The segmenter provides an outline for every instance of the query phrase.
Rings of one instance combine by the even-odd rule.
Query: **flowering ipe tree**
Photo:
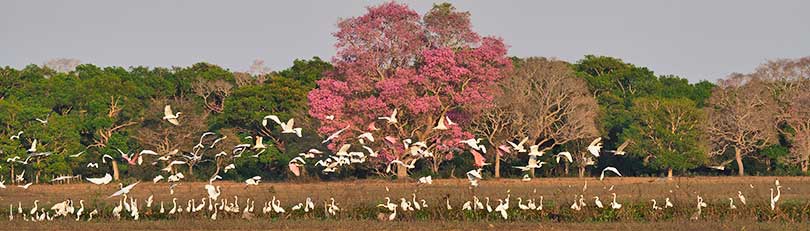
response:
[[[319,133],[327,135],[344,128],[349,127],[328,145],[332,151],[344,144],[353,143],[352,150],[363,150],[357,143],[359,133],[370,132],[376,137],[375,142],[365,142],[365,145],[379,152],[379,158],[371,162],[382,168],[396,158],[405,163],[419,158],[406,150],[403,140],[410,139],[414,142],[425,142],[427,152],[436,153],[435,158],[452,157],[451,151],[462,147],[458,141],[473,137],[465,128],[469,124],[463,120],[491,106],[493,95],[497,93],[492,86],[503,77],[511,66],[510,60],[506,57],[506,45],[499,39],[487,37],[482,38],[471,29],[469,13],[456,11],[450,4],[435,5],[423,18],[405,5],[391,2],[367,8],[368,12],[363,16],[345,19],[338,22],[339,31],[335,33],[337,53],[333,60],[334,70],[318,81],[318,88],[309,92],[310,115],[320,121]],[[390,115],[397,109],[397,123],[390,123],[377,117]],[[452,125],[445,119],[446,130],[435,129],[441,118],[448,118],[456,124]],[[405,167],[396,167],[397,176],[407,177],[408,173]]]

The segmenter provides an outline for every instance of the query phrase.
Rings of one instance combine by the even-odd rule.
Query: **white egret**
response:
[[[156,175],[158,176],[154,177],[152,181],[154,182],[152,183],[157,183],[165,178],[163,177],[165,176],[160,175]]]
[[[166,105],[164,108],[164,116],[162,119],[166,120],[170,123],[174,125],[179,125],[179,121],[178,120],[181,113],[182,115],[182,112],[173,113],[172,109],[170,105]]]
[[[610,171],[621,177],[622,176],[619,172],[615,167],[606,167],[606,168],[602,170],[600,177],[600,181],[604,179],[605,173],[606,171]]]
[[[259,176],[255,176],[246,180],[245,181],[245,182],[247,186],[254,185],[258,185],[261,179],[261,177]]]
[[[322,143],[326,143],[333,139],[334,139],[340,136],[340,134],[349,128],[350,126],[347,125],[346,127],[337,131],[333,133],[325,139]]]
[[[382,116],[377,118],[380,120],[384,120],[389,124],[394,124],[398,122],[397,117],[398,110],[395,108],[390,116]]]
[[[520,153],[523,152],[527,152],[524,145],[525,145],[525,143],[528,139],[528,137],[523,138],[518,144],[516,144],[510,141],[507,141],[512,147],[514,150]]]
[[[630,144],[628,143],[633,142],[629,139],[627,139],[615,150],[608,151],[614,153],[614,155],[624,155],[627,153],[623,150]]]
[[[17,187],[24,188],[22,189],[26,190],[34,183],[30,183],[29,181],[29,183],[22,185],[17,185]]]
[[[109,198],[129,193],[131,189],[135,187],[141,181],[139,181],[124,187],[123,187],[118,191],[114,193],[107,197]],[[123,186],[120,184],[119,184],[119,185]]]
[[[480,168],[472,170],[471,170],[466,173],[466,175],[469,181],[470,181],[471,187],[477,187],[478,185],[478,180],[481,180],[482,178],[481,173],[482,169]]]
[[[106,173],[104,177],[96,178],[86,178],[86,180],[94,184],[99,185],[105,185],[111,182],[113,178],[109,173]]]
[[[591,142],[587,148],[587,149],[593,156],[598,157],[599,157],[602,146],[601,139],[601,137],[597,137],[596,139]]]

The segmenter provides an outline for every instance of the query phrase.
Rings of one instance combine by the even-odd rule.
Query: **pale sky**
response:
[[[237,71],[245,71],[254,59],[262,59],[276,71],[289,67],[294,59],[318,56],[328,61],[335,52],[333,34],[338,19],[365,14],[365,6],[378,4],[383,1],[167,1],[148,0],[132,1],[102,0],[74,1],[2,0],[0,4],[0,66],[23,67],[28,64],[43,64],[47,59],[67,57],[102,66],[186,66],[203,60]],[[613,56],[638,65],[648,67],[660,75],[673,74],[695,81],[705,79],[713,81],[732,72],[750,72],[760,63],[773,58],[794,58],[810,55],[810,1],[794,0],[760,1],[647,1],[595,1],[451,1],[458,9],[471,12],[474,29],[481,34],[502,37],[510,46],[509,55],[555,57],[573,62],[588,54]],[[434,2],[426,1],[403,1],[422,15]]]

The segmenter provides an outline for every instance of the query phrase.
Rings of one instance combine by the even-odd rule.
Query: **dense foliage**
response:
[[[269,179],[291,179],[286,162],[311,148],[335,150],[337,143],[321,144],[324,137],[346,126],[351,128],[333,141],[339,142],[354,139],[372,123],[381,129],[373,135],[428,141],[428,149],[442,161],[418,162],[412,174],[458,175],[471,168],[473,156],[458,140],[481,136],[493,148],[526,138],[548,152],[571,151],[579,162],[584,160],[584,148],[593,138],[602,137],[607,152],[627,142],[626,156],[602,155],[588,171],[597,171],[605,166],[616,166],[626,175],[661,175],[672,169],[680,174],[731,174],[739,169],[739,174],[806,174],[809,165],[808,95],[800,89],[808,84],[807,59],[771,62],[751,74],[738,74],[718,86],[706,81],[691,83],[679,76],[657,75],[650,70],[612,57],[588,55],[573,63],[542,58],[506,58],[508,45],[496,37],[482,37],[472,30],[469,12],[459,12],[448,4],[437,5],[423,16],[401,4],[388,3],[368,8],[366,15],[340,20],[336,34],[338,51],[330,64],[317,58],[295,61],[289,69],[273,72],[261,67],[250,73],[234,72],[206,62],[186,67],[160,68],[136,67],[101,67],[86,63],[72,66],[32,65],[19,69],[4,67],[0,71],[0,170],[4,179],[25,172],[28,177],[43,180],[59,175],[97,176],[112,170],[122,177],[149,179],[162,167],[149,159],[143,164],[127,164],[121,153],[136,153],[142,150],[192,152],[201,134],[210,131],[225,137],[217,150],[205,151],[203,160],[187,164],[186,175],[203,180],[224,167],[215,154],[262,136],[270,147],[256,159],[247,154],[233,161],[240,169],[222,175],[228,179],[244,179],[257,174]],[[395,158],[406,161],[408,154],[399,146],[376,144],[373,148],[380,149],[380,160],[328,175],[307,164],[305,178],[366,177],[383,174],[378,169]],[[303,131],[303,138],[282,135],[278,126],[263,126],[260,121],[270,113],[285,119],[294,118]],[[180,126],[172,126],[162,119],[164,105],[170,105],[185,116]],[[502,165],[525,165],[525,153],[501,160],[501,151],[487,156]],[[542,176],[573,175],[563,163],[540,170]],[[387,115],[398,109],[401,123],[388,125],[376,118]],[[53,154],[27,160],[29,149],[36,141],[39,150]],[[446,118],[459,124],[441,132],[432,129]],[[102,163],[100,168],[87,167],[88,163],[100,162],[105,154],[117,160]],[[523,174],[510,168],[499,170],[497,175],[512,176]],[[705,167],[723,163],[720,171]],[[497,124],[502,131],[489,127]]]

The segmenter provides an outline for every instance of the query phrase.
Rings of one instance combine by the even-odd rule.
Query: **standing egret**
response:
[[[623,206],[616,201],[617,196],[616,193],[612,193],[613,199],[613,200],[610,204],[611,208],[615,210],[619,209]]]

